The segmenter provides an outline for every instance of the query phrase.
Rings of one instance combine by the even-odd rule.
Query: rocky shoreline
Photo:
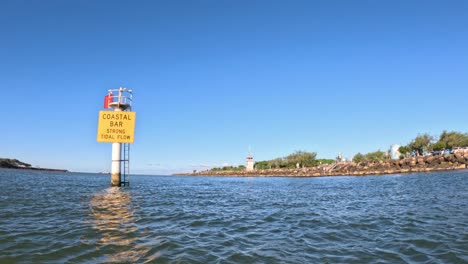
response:
[[[180,176],[237,176],[244,177],[261,176],[259,177],[276,176],[305,177],[338,176],[364,176],[371,175],[394,174],[415,173],[466,169],[468,164],[468,153],[461,153],[433,156],[407,158],[399,160],[373,161],[367,161],[358,163],[350,162],[342,162],[329,165],[324,165],[313,167],[290,169],[286,168],[257,170],[251,171],[203,171],[192,173],[188,173],[174,174]]]
[[[43,168],[33,167],[29,164],[18,160],[16,159],[8,159],[0,158],[0,168],[3,169],[27,170],[47,171],[48,172],[68,172],[68,170],[60,169]]]
[[[0,169],[13,170],[33,170],[37,171],[52,172],[69,172],[69,170],[63,169],[59,169],[43,168],[39,168],[31,167],[27,168],[21,167],[0,167]]]

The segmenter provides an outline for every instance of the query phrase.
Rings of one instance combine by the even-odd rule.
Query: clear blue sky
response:
[[[16,158],[43,167],[64,168],[76,171],[110,171],[111,145],[96,142],[97,118],[107,89],[122,86],[134,89],[134,109],[137,113],[136,140],[132,147],[132,173],[165,174],[225,164],[243,164],[250,145],[257,161],[286,155],[296,150],[316,151],[319,158],[335,158],[339,152],[350,159],[355,153],[388,149],[391,144],[406,144],[419,133],[438,135],[443,129],[468,132],[468,1],[334,1],[29,1],[10,1],[0,2],[0,78],[3,112],[1,124],[0,157]]]

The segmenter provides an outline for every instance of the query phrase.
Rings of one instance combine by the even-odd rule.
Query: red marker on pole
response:
[[[112,101],[112,94],[109,94],[105,96],[104,99],[104,108],[107,108],[105,109],[109,108],[109,105]]]

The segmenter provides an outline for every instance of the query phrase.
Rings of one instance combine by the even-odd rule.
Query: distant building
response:
[[[391,146],[389,151],[390,153],[390,158],[394,160],[399,159],[401,154],[399,151],[400,145],[395,144]]]
[[[342,154],[340,151],[338,155],[336,158],[336,162],[339,162],[337,163],[345,161],[343,158]]]
[[[246,170],[249,171],[253,171],[254,169],[254,161],[253,156],[249,154],[246,158]]]

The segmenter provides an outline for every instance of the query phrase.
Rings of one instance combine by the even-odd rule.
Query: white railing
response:
[[[110,104],[114,103],[118,103],[119,104],[132,106],[133,98],[132,90],[125,88],[121,87],[117,89],[109,89],[108,91],[111,96],[112,102],[111,100]]]

